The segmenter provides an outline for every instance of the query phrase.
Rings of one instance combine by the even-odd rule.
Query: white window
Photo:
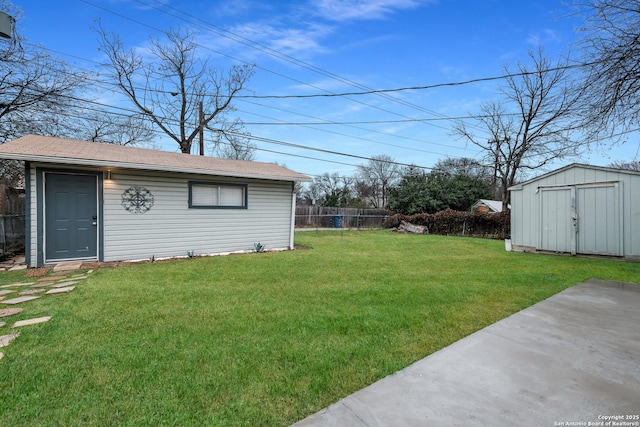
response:
[[[247,186],[242,184],[211,183],[207,182],[189,182],[189,208],[225,208],[246,209],[247,205]]]

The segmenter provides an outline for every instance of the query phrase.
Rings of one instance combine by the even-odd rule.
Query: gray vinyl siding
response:
[[[102,261],[142,260],[152,258],[181,257],[192,251],[197,255],[205,255],[254,250],[254,243],[260,242],[268,249],[289,249],[292,229],[292,183],[287,181],[275,181],[205,176],[187,174],[132,171],[112,171],[111,180],[102,180],[103,187],[102,232],[100,237],[103,248]],[[247,209],[189,209],[188,204],[188,181],[231,183],[247,185]],[[30,242],[30,266],[36,267],[38,262],[38,209],[36,168],[41,167],[58,170],[68,169],[60,165],[30,164],[30,207],[29,211],[30,235],[26,237]],[[147,188],[154,195],[154,205],[148,212],[136,214],[126,211],[122,204],[122,193],[134,185]],[[75,171],[96,172],[96,169],[71,167]]]
[[[513,187],[511,191],[511,238],[513,246],[523,249],[548,249],[555,244],[560,252],[569,252],[568,235],[563,224],[557,225],[560,232],[556,235],[557,242],[542,241],[550,238],[548,219],[552,215],[556,215],[560,221],[570,221],[571,213],[565,197],[573,186],[578,214],[577,253],[594,253],[635,257],[640,256],[640,173],[624,172],[603,168],[576,165],[562,169]],[[553,201],[552,192],[563,200]],[[605,249],[593,250],[597,247]]]
[[[290,244],[291,222],[292,186],[290,182],[252,180],[180,174],[152,174],[137,172],[112,171],[112,180],[104,180],[104,261],[146,259],[185,256],[192,251],[197,255],[204,255],[253,250],[256,242],[264,244],[267,249],[287,249]],[[247,184],[247,209],[189,209],[188,204],[188,181],[208,181]],[[143,186],[153,194],[154,204],[148,212],[135,214],[127,211],[122,205],[122,192],[133,186]]]

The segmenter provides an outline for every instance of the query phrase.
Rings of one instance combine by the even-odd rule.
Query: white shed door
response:
[[[541,240],[541,245],[539,249],[543,250],[559,252],[572,252],[572,244],[574,229],[571,217],[571,189],[567,187],[555,188],[541,189],[541,218],[542,222],[541,227],[542,231]]]
[[[577,252],[584,254],[612,255],[617,256],[622,255],[622,242],[618,193],[618,186],[614,184],[608,186],[576,187],[577,233]]]

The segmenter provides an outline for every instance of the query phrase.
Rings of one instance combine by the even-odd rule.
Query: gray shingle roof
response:
[[[309,177],[272,163],[232,160],[124,146],[35,135],[28,135],[0,145],[0,158],[38,162],[71,165],[93,166],[105,169],[118,169],[116,168],[188,173],[288,181],[311,181]]]

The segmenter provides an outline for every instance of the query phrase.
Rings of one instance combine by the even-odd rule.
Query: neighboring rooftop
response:
[[[479,199],[475,204],[471,206],[470,210],[474,211],[479,210],[480,206],[486,206],[489,210],[491,212],[502,212],[502,201],[497,200]]]
[[[178,153],[110,144],[35,135],[28,135],[0,145],[0,158],[36,162],[100,167],[105,169],[131,169],[175,172],[288,181],[311,181],[308,176],[271,163],[223,159],[219,158]]]

